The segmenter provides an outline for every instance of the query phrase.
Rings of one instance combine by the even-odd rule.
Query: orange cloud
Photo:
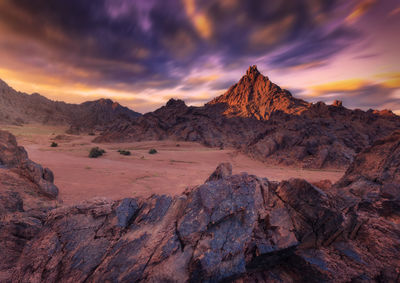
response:
[[[210,82],[217,80],[220,76],[215,74],[214,75],[202,76],[196,76],[188,78],[185,82],[189,84],[196,85],[204,84]]]
[[[369,83],[365,80],[359,79],[348,79],[350,80],[345,80],[332,82],[324,84],[312,86],[311,89],[314,92],[309,96],[318,96],[324,93],[333,92],[337,92],[354,91],[359,89],[368,84]]]
[[[376,2],[376,0],[364,0],[358,4],[352,12],[346,19],[346,20],[348,23],[352,23],[356,21],[368,11]]]
[[[209,39],[212,35],[212,26],[210,21],[206,14],[202,12],[197,10],[196,7],[195,0],[183,0],[183,2],[187,16],[191,20],[193,24],[200,36],[206,39]]]
[[[379,74],[375,77],[380,78],[384,79],[383,80],[381,84],[386,87],[389,88],[400,88],[400,72],[392,72],[394,73],[389,73]]]
[[[364,79],[351,79],[331,82],[323,84],[311,86],[310,88],[312,92],[310,95],[315,97],[325,93],[346,92],[355,91],[371,85],[379,86],[385,89],[400,89],[400,73],[393,72],[395,73],[388,73],[378,74],[373,77],[375,78],[370,80]]]

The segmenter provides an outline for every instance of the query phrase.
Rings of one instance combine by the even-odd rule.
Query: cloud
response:
[[[356,91],[369,84],[365,80],[359,79],[347,79],[349,80],[337,81],[336,81],[311,87],[312,91],[313,91],[312,96],[319,96],[322,94],[330,93],[343,92],[347,92]]]
[[[360,1],[357,5],[345,0],[280,0],[272,1],[250,0],[246,1],[234,0],[99,0],[93,1],[71,0],[67,1],[29,0],[0,0],[0,59],[5,80],[18,81],[24,88],[55,95],[57,88],[63,89],[59,98],[68,100],[66,89],[89,91],[99,89],[108,89],[128,93],[155,96],[154,101],[160,102],[160,92],[189,91],[220,91],[233,84],[250,64],[259,63],[269,70],[279,70],[283,73],[297,74],[311,70],[321,70],[321,76],[326,76],[324,71],[339,56],[360,43],[365,44],[367,38],[376,30],[363,27],[360,18],[368,11],[374,12],[369,0]],[[375,7],[386,7],[385,18],[393,9],[395,0],[375,1]],[[373,49],[367,52],[375,57],[359,57],[359,63],[368,60],[378,60],[382,54]],[[399,82],[395,78],[388,81],[384,88],[397,86]],[[371,26],[382,19],[380,14],[375,18],[369,19]],[[379,30],[379,34],[388,38],[394,37]],[[220,77],[212,79],[208,76],[216,73]],[[380,40],[382,45],[389,46],[384,40]],[[353,51],[353,58],[361,53]],[[291,85],[290,79],[284,84]],[[198,70],[208,70],[208,74]],[[397,71],[389,68],[387,72]]]
[[[338,81],[324,84],[311,87],[311,91],[304,97],[314,102],[319,101],[323,101],[330,103],[334,100],[338,99],[343,101],[344,106],[351,108],[360,108],[365,110],[372,109],[383,109],[400,110],[400,101],[397,95],[400,91],[400,85],[391,84],[391,80],[385,80],[381,82],[376,82],[359,79],[351,79],[343,81]]]
[[[268,62],[274,66],[281,67],[293,67],[311,64],[315,62],[318,62],[329,59],[350,46],[354,42],[360,37],[360,33],[345,27],[338,27],[331,31],[327,31],[317,30],[310,33],[302,38],[295,41],[288,49],[281,53],[272,57]]]
[[[368,11],[376,2],[376,0],[363,0],[365,1],[361,1],[354,9],[351,13],[346,19],[347,22],[352,23],[356,21],[361,17],[368,12]]]

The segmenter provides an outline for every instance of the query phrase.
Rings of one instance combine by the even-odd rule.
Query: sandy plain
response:
[[[24,146],[32,160],[52,170],[55,176],[55,183],[60,190],[60,197],[66,205],[95,198],[103,198],[120,199],[125,197],[148,196],[155,194],[161,194],[176,195],[181,193],[188,187],[202,184],[221,162],[230,162],[233,167],[233,173],[245,172],[276,181],[280,181],[294,177],[303,178],[311,182],[316,182],[326,179],[335,182],[343,175],[344,171],[324,170],[308,170],[304,169],[272,166],[252,159],[233,149],[223,149],[209,148],[196,143],[171,141],[157,141],[121,143],[96,144],[92,142],[94,136],[84,135],[75,136],[65,134],[66,128],[62,127],[35,125],[30,124],[23,126],[8,126],[0,125],[1,129],[9,131],[16,135],[19,145]],[[94,159],[87,156],[93,146],[98,146],[107,151],[105,155]],[[119,155],[119,149],[132,151],[130,156]],[[154,147],[159,153],[151,155],[147,152]],[[58,142],[58,147],[50,147],[52,141]]]

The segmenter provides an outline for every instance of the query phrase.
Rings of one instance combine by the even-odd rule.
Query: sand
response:
[[[72,204],[85,200],[104,197],[114,199],[120,199],[125,197],[148,196],[155,194],[161,194],[176,195],[181,193],[188,187],[202,184],[221,162],[228,162],[232,164],[234,173],[245,172],[276,181],[280,181],[294,177],[303,178],[311,182],[327,179],[335,182],[343,175],[344,171],[320,170],[306,170],[298,168],[274,167],[252,159],[232,149],[223,150],[205,147],[199,144],[190,142],[158,141],[123,143],[97,144],[90,142],[95,137],[87,135],[74,136],[64,134],[66,128],[36,125],[26,125],[22,127],[14,126],[0,126],[1,129],[8,130],[15,134],[20,145],[24,146],[32,160],[52,170],[55,176],[55,183],[60,190],[60,197],[65,204]],[[93,146],[98,146],[107,151],[105,155],[96,159],[88,158],[89,151]],[[53,148],[49,145],[57,135],[63,135],[62,139],[56,140],[58,147]],[[131,150],[131,156],[123,156],[118,153],[118,149]],[[150,148],[154,148],[159,152],[152,155],[148,153]]]

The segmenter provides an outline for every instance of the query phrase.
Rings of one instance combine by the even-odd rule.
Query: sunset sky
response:
[[[150,111],[162,106],[170,97],[181,98],[191,105],[200,105],[223,92],[244,74],[249,65],[257,65],[259,70],[274,82],[291,91],[293,95],[314,102],[321,100],[329,103],[336,99],[343,100],[344,106],[351,108],[390,108],[400,115],[400,0],[275,0],[267,1],[219,0],[4,0],[0,0],[0,78],[17,90],[29,93],[37,92],[52,99],[76,103],[106,97],[113,99],[140,112]]]

